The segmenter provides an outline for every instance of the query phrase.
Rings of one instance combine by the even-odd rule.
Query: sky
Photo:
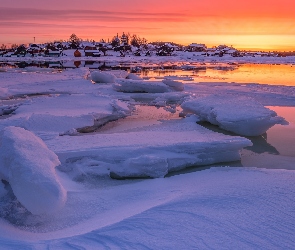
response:
[[[52,0],[48,1],[36,0],[0,0],[0,42],[9,45],[13,43],[22,44],[34,43],[34,38],[37,44],[57,40],[67,40],[73,32],[82,39],[92,39],[98,41],[102,39],[110,39],[117,34],[127,33],[134,34],[146,38],[149,42],[156,41],[174,42],[186,45],[193,43],[203,43],[210,47],[222,44],[231,45],[238,49],[257,50],[266,50],[295,51],[295,0],[186,0],[89,0]]]

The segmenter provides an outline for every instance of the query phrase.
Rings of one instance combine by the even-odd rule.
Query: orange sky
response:
[[[233,0],[161,0],[147,0],[143,1],[133,0],[109,0],[105,1],[97,0],[54,0],[48,1],[32,0],[28,1],[22,0],[0,0],[0,44],[23,43],[33,42],[34,35],[39,43],[61,39],[68,39],[73,32],[83,39],[92,39],[96,40],[112,38],[118,31],[119,35],[124,31],[144,37],[149,41],[171,41],[183,44],[196,43],[204,43],[210,46],[221,44],[232,45],[237,48],[248,49],[279,50],[295,50],[295,0],[249,0],[245,1]]]

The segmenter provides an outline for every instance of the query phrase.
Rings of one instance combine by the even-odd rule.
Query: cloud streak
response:
[[[37,20],[41,22],[48,21],[61,21],[65,22],[70,21],[108,21],[110,22],[135,21],[142,22],[140,21],[148,22],[146,21],[155,22],[177,22],[186,21],[187,17],[183,14],[179,13],[155,13],[143,12],[139,13],[121,12],[102,11],[94,10],[48,10],[42,9],[24,8],[0,8],[0,21],[2,22],[15,20],[24,22],[29,21]]]

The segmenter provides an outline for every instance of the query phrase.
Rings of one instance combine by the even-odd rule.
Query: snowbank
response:
[[[276,124],[280,124],[284,125],[288,124],[284,118],[277,116],[277,114],[254,100],[249,98],[229,96],[224,97],[212,95],[201,98],[191,99],[185,102],[181,106],[183,109],[184,113],[193,113],[199,116],[202,121],[207,121],[225,130],[233,132],[240,135],[249,136],[257,136],[263,134],[271,127]]]
[[[33,214],[53,213],[63,207],[66,201],[66,192],[60,183],[55,172],[55,167],[60,164],[58,157],[51,151],[47,147],[41,139],[37,137],[32,133],[21,128],[15,127],[6,127],[0,134],[0,176],[9,182],[15,195],[22,205],[28,209]]]

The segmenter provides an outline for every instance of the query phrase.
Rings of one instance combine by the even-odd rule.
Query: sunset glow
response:
[[[144,37],[149,41],[170,41],[186,45],[192,43],[205,43],[208,47],[223,44],[232,45],[239,49],[264,50],[295,50],[295,29],[294,0],[262,0],[258,1],[250,0],[246,1],[226,0],[222,1],[216,0],[198,1],[194,0],[170,1],[165,4],[155,0],[138,1],[132,0],[110,0],[106,1],[96,0],[81,0],[62,1],[52,0],[48,2],[33,0],[29,1],[16,0],[12,1],[0,1],[0,44],[25,43],[31,43],[36,36],[36,43],[68,39],[73,32],[83,39],[105,40],[110,39],[118,33],[127,32]]]

